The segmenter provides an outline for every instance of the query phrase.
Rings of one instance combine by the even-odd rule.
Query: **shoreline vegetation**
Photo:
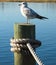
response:
[[[56,2],[56,0],[51,0],[53,1],[49,0],[0,0],[0,2],[20,2],[24,1],[29,2]]]

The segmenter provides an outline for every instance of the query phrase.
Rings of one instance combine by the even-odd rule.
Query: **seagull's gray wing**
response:
[[[31,9],[29,8],[24,8],[23,12],[24,12],[25,15],[29,18],[36,18],[37,15],[38,14]]]
[[[44,19],[48,19],[48,18],[41,16],[38,14],[33,10],[29,8],[24,8],[24,14],[29,18],[33,18]]]
[[[34,10],[30,9],[31,11],[31,15],[36,18],[41,19],[48,19],[48,18],[40,15],[35,12]]]

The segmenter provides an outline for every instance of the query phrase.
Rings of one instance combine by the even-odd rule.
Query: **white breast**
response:
[[[24,7],[21,7],[20,10],[21,10],[21,14],[25,17],[27,18],[26,13],[25,15]]]

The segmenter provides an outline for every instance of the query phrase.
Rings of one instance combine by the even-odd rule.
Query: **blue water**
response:
[[[48,20],[41,20],[35,19],[31,20],[31,24],[32,23],[36,25],[36,39],[40,40],[42,43],[42,44],[38,49],[37,47],[36,52],[39,56],[45,65],[56,65],[56,3],[27,3],[29,4],[29,8],[30,7],[35,10],[35,11],[41,15],[45,16],[49,18]],[[7,2],[9,3],[5,2],[5,3],[0,2],[0,65],[5,65],[3,64],[8,65],[14,65],[14,61],[13,58],[14,60],[13,52],[10,51],[10,47],[11,49],[10,44],[10,37],[11,39],[14,35],[14,29],[13,31],[14,28],[13,27],[15,22],[22,22],[20,23],[26,22],[26,19],[21,15],[18,4],[19,4],[19,2],[15,2],[11,3],[13,2]]]

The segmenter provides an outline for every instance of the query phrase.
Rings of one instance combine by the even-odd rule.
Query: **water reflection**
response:
[[[2,8],[2,12],[4,9],[4,2],[0,2],[0,11]]]
[[[2,8],[4,11],[4,2],[2,2]]]
[[[33,4],[33,7],[36,6],[38,7],[39,6],[43,8],[44,7],[48,8],[46,9],[50,8],[55,9],[56,7],[56,3],[37,3],[39,4],[35,3],[30,3],[31,7]],[[7,2],[9,3],[4,2],[0,2],[0,8],[4,9],[4,6],[7,5],[7,6],[12,5],[12,8],[14,4],[16,7],[16,3],[14,3],[10,2],[12,3]]]

